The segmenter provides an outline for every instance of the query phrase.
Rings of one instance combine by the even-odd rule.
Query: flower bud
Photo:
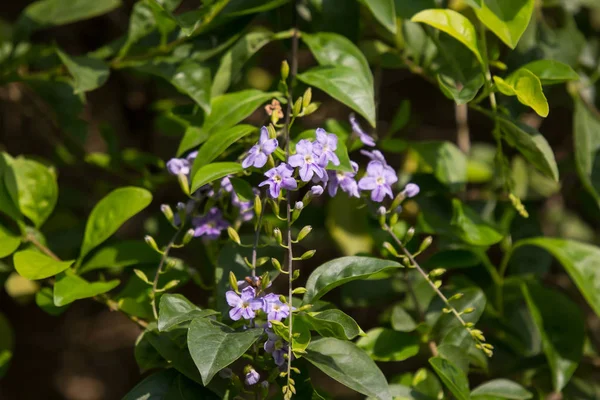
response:
[[[185,234],[182,239],[182,243],[183,245],[187,245],[192,239],[193,238],[195,233],[194,229],[189,229]]]
[[[306,225],[308,226],[303,227],[299,233],[296,240],[298,241],[298,242],[302,240],[312,231],[312,227],[310,225]]]
[[[177,176],[180,187],[184,193],[188,196],[190,195],[189,181],[186,175],[180,172]]]
[[[429,236],[425,238],[421,244],[418,250],[418,253],[420,253],[424,251],[432,244],[433,238],[430,236]]]
[[[138,269],[134,269],[134,272],[137,277],[147,284],[151,285],[152,284],[144,272]]]
[[[383,245],[384,248],[391,254],[395,257],[399,257],[399,255],[397,251],[393,246],[392,244],[388,242],[384,242]]]
[[[468,307],[470,308],[466,308],[465,311],[464,309],[462,313],[464,314],[468,314],[472,313],[475,309],[472,307]]]
[[[160,289],[161,292],[164,291],[168,290],[176,286],[181,282],[178,280],[171,280],[164,286]]]
[[[406,197],[405,193],[402,191],[395,197],[390,206],[390,209],[393,210],[397,209],[399,207]]]
[[[306,260],[312,258],[316,252],[316,250],[310,250],[308,251],[306,251],[301,257],[300,256],[301,260]]]
[[[442,275],[447,271],[443,268],[439,268],[432,270],[429,274],[430,277],[437,277]]]
[[[398,213],[395,212],[391,214],[390,221],[390,226],[394,226],[398,221],[399,218]]]
[[[385,225],[386,225],[386,215],[387,211],[385,207],[383,206],[381,206],[377,211],[378,218],[379,222],[382,227]]]
[[[404,190],[400,193],[404,193],[404,194],[407,198],[411,198],[416,196],[420,191],[420,187],[416,184],[412,183],[409,183],[405,186]]]
[[[275,258],[271,258],[271,262],[274,268],[277,270],[281,272],[282,270],[281,264],[280,264],[279,260]]]
[[[462,293],[457,293],[455,294],[448,299],[450,301],[457,300],[463,297],[465,295]]]
[[[279,245],[282,245],[283,241],[282,234],[279,228],[274,228],[273,233],[275,239]]]
[[[271,258],[267,257],[261,257],[256,260],[256,266],[261,266],[265,264]]]
[[[271,139],[275,139],[277,135],[277,133],[274,126],[270,124],[269,124],[267,128],[267,130],[269,134],[269,138]]]
[[[293,109],[293,115],[296,116],[299,114],[300,114],[302,107],[302,97],[299,97],[294,104]]]
[[[302,201],[297,201],[294,206],[295,209],[298,210],[302,210],[304,207],[304,205]]]
[[[310,87],[306,89],[302,98],[303,98],[302,104],[303,108],[304,108],[308,107],[311,102],[312,96],[312,90]]]
[[[300,271],[301,270],[298,269],[294,270],[292,276],[292,280],[296,280],[300,275]]]
[[[281,66],[281,70],[280,68],[282,80],[286,81],[289,75],[290,68],[288,62],[285,60],[283,60]]]
[[[414,236],[415,232],[415,228],[414,227],[410,227],[407,231],[404,238],[404,244],[406,244],[411,241]]]
[[[167,220],[171,223],[173,223],[174,217],[173,211],[172,211],[171,207],[167,204],[162,204],[160,207],[160,209],[163,214]]]
[[[240,292],[238,286],[238,282],[236,277],[232,270],[231,272],[230,270],[229,277],[229,283],[233,291],[234,291],[239,294]]]
[[[230,239],[234,242],[239,245],[241,245],[241,240],[238,233],[233,227],[229,226],[227,229],[227,232]]]
[[[298,287],[294,289],[293,288],[292,294],[303,294],[307,292],[307,289],[303,287]]]
[[[305,116],[309,115],[313,113],[318,109],[320,104],[318,103],[311,103],[304,109],[303,116]]]
[[[262,202],[259,196],[260,195],[256,195],[254,201],[254,211],[256,216],[259,217],[262,213]]]
[[[146,235],[144,238],[145,242],[152,248],[159,253],[162,254],[162,252],[158,247],[153,237],[149,235]]]

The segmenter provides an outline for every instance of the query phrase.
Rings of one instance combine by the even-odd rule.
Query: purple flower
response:
[[[234,307],[229,311],[229,315],[232,320],[236,321],[242,318],[249,320],[255,318],[255,311],[264,308],[264,301],[261,299],[255,298],[255,289],[249,286],[243,289],[240,297],[233,291],[226,292],[226,299],[229,306]]]
[[[318,185],[315,185],[310,188],[310,189],[313,196],[317,197],[321,195],[322,195],[323,191],[324,191],[323,187]]]
[[[313,175],[317,175],[320,179],[326,174],[324,169],[319,163],[319,155],[314,152],[313,143],[308,140],[304,139],[298,142],[296,146],[296,154],[289,157],[289,164],[290,166],[299,168],[299,174],[302,181],[307,182],[313,178]]]
[[[376,150],[371,151],[365,150],[360,150],[360,153],[366,156],[372,160],[372,161],[376,161],[380,162],[384,165],[388,165],[383,154],[380,151]]]
[[[416,184],[412,183],[408,183],[405,187],[403,191],[403,192],[407,198],[411,198],[416,196],[420,191],[420,187]]]
[[[242,163],[243,168],[247,168],[251,166],[258,168],[263,167],[266,163],[269,155],[273,153],[276,149],[278,145],[277,139],[269,139],[269,136],[267,128],[262,126],[260,135],[259,142],[250,149],[246,157]]]
[[[269,329],[266,329],[266,331],[268,338],[264,345],[264,350],[272,355],[277,366],[281,366],[285,364],[285,359],[284,355],[286,354],[288,349],[287,344],[282,341],[282,339]]]
[[[232,193],[232,204],[239,209],[239,216],[242,221],[246,222],[250,220],[254,217],[253,202],[251,201],[244,202],[240,201],[238,196],[234,193]]]
[[[317,128],[316,131],[316,137],[317,143],[314,144],[315,155],[316,154],[320,156],[319,163],[322,167],[326,167],[329,161],[336,166],[340,164],[338,156],[334,153],[337,148],[338,137],[334,134],[328,134],[323,128]]]
[[[333,198],[337,193],[338,187],[339,187],[350,196],[359,198],[360,196],[358,189],[358,185],[354,178],[358,170],[358,165],[355,161],[351,161],[352,169],[353,167],[354,172],[332,171],[328,171],[329,179],[328,193]]]
[[[231,182],[229,178],[229,176],[226,177],[222,179],[220,185],[222,190],[223,189],[225,192],[229,193],[233,191],[233,187]]]
[[[276,198],[279,196],[281,189],[293,190],[297,188],[297,181],[292,177],[293,169],[289,165],[282,163],[280,165],[265,172],[265,176],[269,178],[259,184],[259,187],[269,185],[269,194],[272,198]]]
[[[223,218],[221,212],[217,207],[213,207],[204,215],[199,217],[195,217],[191,220],[194,227],[194,237],[204,236],[209,239],[217,239],[223,230],[227,229],[228,223]]]
[[[186,159],[190,164],[191,165],[193,164],[197,156],[198,152],[199,151],[193,151],[187,155]]]
[[[168,161],[166,165],[168,172],[174,175],[178,175],[181,173],[187,176],[190,172],[190,162],[185,159],[173,158]]]
[[[371,199],[377,202],[381,202],[385,196],[393,197],[391,186],[391,184],[395,183],[398,179],[395,172],[392,168],[377,161],[371,161],[367,167],[367,175],[360,179],[357,186],[362,190],[371,190]]]
[[[371,147],[375,146],[375,142],[371,136],[370,136],[365,132],[364,132],[358,123],[354,114],[353,113],[349,115],[349,120],[352,127],[353,132],[358,136],[362,143],[366,145]]]
[[[255,385],[260,380],[260,376],[252,367],[246,374],[245,378],[245,382],[247,386]]]
[[[290,310],[289,305],[286,304],[280,301],[279,295],[271,293],[264,297],[264,310],[267,315],[269,321],[275,320],[280,321],[288,317]],[[268,326],[271,326],[270,321]]]

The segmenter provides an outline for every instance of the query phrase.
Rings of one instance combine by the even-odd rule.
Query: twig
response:
[[[251,272],[252,278],[256,278],[256,268],[257,252],[259,241],[262,222],[264,211],[261,207],[261,212],[256,223],[255,234],[254,242],[252,252],[252,270]],[[264,202],[263,199],[259,199],[259,201]]]
[[[182,231],[184,224],[182,220],[181,227],[174,235],[168,244],[163,252],[160,262],[154,277],[152,288],[152,298],[151,303],[155,319],[158,320],[158,313],[156,305],[156,295],[158,287],[158,281],[161,274],[169,253],[174,244],[177,237]]]
[[[455,104],[455,113],[457,129],[457,143],[459,148],[463,153],[468,154],[470,151],[470,135],[468,123],[468,108],[466,104]]]

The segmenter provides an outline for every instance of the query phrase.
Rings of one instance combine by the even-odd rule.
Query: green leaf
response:
[[[108,80],[110,72],[109,66],[106,63],[99,59],[85,56],[69,56],[57,48],[57,53],[69,72],[74,77],[74,93],[77,94],[94,90],[100,87]]]
[[[568,65],[558,61],[552,60],[539,60],[528,63],[520,68],[531,71],[535,75],[536,75],[543,85],[549,85],[561,83],[573,80],[579,80],[578,74]]]
[[[333,309],[331,310],[326,310],[321,312],[309,313],[301,317],[306,320],[312,330],[317,331],[321,336],[328,337],[332,337],[343,340],[352,340],[363,332],[354,319],[340,310]]]
[[[535,129],[519,122],[514,121],[508,117],[501,114],[493,114],[484,110],[480,110],[485,114],[492,119],[497,118],[503,137],[509,145],[516,148],[529,162],[545,175],[557,182],[559,178],[558,168],[556,162],[553,151],[544,137]]]
[[[235,83],[240,76],[244,65],[253,55],[272,40],[273,36],[272,32],[264,30],[254,32],[250,32],[238,40],[221,58],[219,66],[213,80],[211,91],[211,96],[215,97],[226,92],[232,83]]]
[[[230,179],[233,189],[235,193],[238,197],[241,202],[247,202],[249,201],[254,202],[255,194],[252,187],[248,182],[244,180],[239,178],[231,177]]]
[[[190,325],[187,340],[190,353],[201,375],[203,384],[207,386],[217,372],[231,364],[243,355],[263,334],[263,329],[255,328],[251,328],[244,331],[237,332],[225,325],[203,318],[195,318]]]
[[[417,327],[417,325],[413,318],[407,312],[401,304],[397,304],[392,308],[391,323],[392,327],[395,331],[404,332],[409,332],[414,331]]]
[[[191,191],[192,193],[204,185],[231,174],[235,174],[241,172],[243,169],[240,163],[232,162],[218,162],[206,165],[198,169],[192,179]]]
[[[543,117],[547,117],[549,112],[549,106],[546,98],[543,92],[542,85],[538,77],[527,69],[522,68],[509,75],[506,80],[494,75],[494,80],[501,92],[506,95],[516,95],[518,100],[523,104],[531,107],[539,115]]]
[[[538,284],[523,284],[521,288],[536,327],[542,339],[542,346],[552,373],[552,384],[555,392],[561,392],[568,382],[577,368],[582,356],[585,337],[584,315],[578,305],[558,291],[544,288]]]
[[[95,282],[91,283],[69,271],[66,271],[58,275],[54,288],[54,304],[59,307],[69,304],[77,300],[93,297],[107,292],[118,286],[120,282],[119,280],[115,280],[104,282]]]
[[[2,313],[0,313],[0,378],[2,378],[6,373],[11,361],[15,344],[14,332],[12,327],[7,317]]]
[[[304,352],[311,340],[310,326],[303,317],[294,319],[292,345],[292,350],[297,357],[300,357]],[[278,321],[272,321],[272,328],[275,333],[289,343],[289,327]]]
[[[202,167],[210,163],[222,154],[230,146],[242,138],[257,130],[255,127],[250,125],[238,125],[213,135],[201,146],[195,159],[191,172],[191,176],[195,176],[195,173]]]
[[[534,7],[534,0],[484,0],[481,9],[474,8],[475,12],[480,21],[493,32],[508,46],[512,49],[514,49],[525,31],[528,25],[532,15]]]
[[[160,255],[143,241],[135,240],[124,240],[103,247],[92,254],[79,270],[80,274],[103,268],[119,268],[148,263],[157,263],[160,259]]]
[[[33,3],[26,7],[17,21],[17,29],[20,39],[27,37],[28,35],[37,30],[52,26],[64,25],[70,23],[87,19],[104,14],[120,6],[121,0],[73,0],[66,2],[62,0],[42,0]]]
[[[396,16],[395,5],[394,0],[362,0],[363,4],[367,6],[375,18],[389,31],[394,34],[396,34]]]
[[[146,64],[138,66],[137,69],[163,78],[168,81],[181,92],[189,96],[207,113],[211,112],[210,90],[211,84],[211,77],[209,68],[203,66],[192,60],[187,60],[178,65],[164,63],[150,62]]]
[[[523,387],[517,383],[506,379],[494,379],[480,385],[471,392],[471,400],[477,400],[479,399],[484,400],[490,397],[497,397],[502,399],[519,400],[526,400],[531,398],[534,396]]]
[[[148,206],[152,200],[152,195],[148,190],[135,187],[122,187],[114,190],[98,202],[91,212],[86,224],[85,232],[79,260],[83,259],[91,250],[102,243],[118,230],[122,224]]]
[[[11,166],[5,170],[4,178],[6,187],[14,203],[18,205],[20,211],[34,223],[36,227],[40,227],[51,214],[56,204],[58,196],[58,187],[55,174],[46,166],[38,162],[22,158],[18,158],[13,161]]]
[[[354,110],[363,116],[374,128],[376,124],[373,84],[357,74],[354,68],[343,66],[335,67],[316,67],[298,75],[298,79],[310,86],[316,87]]]
[[[442,142],[438,141],[419,141],[411,145],[424,162],[431,170],[434,176],[442,183],[446,185],[453,191],[458,191],[466,184],[467,178],[467,160],[466,156],[457,146],[450,142],[446,141]]]
[[[375,328],[368,331],[365,336],[360,338],[357,342],[356,345],[366,351],[373,360],[378,361],[402,361],[414,356],[419,353],[419,340],[417,336],[408,333],[395,331],[390,329],[380,328]]]
[[[452,199],[453,210],[453,214],[451,223],[462,240],[470,244],[477,246],[490,246],[501,241],[504,235],[495,228],[482,219],[475,211],[463,205],[461,201],[457,199]]]
[[[312,341],[306,350],[305,358],[323,372],[344,385],[362,394],[381,400],[391,400],[387,382],[383,374],[367,354],[353,343],[329,337],[330,338],[319,338]]]
[[[342,35],[326,32],[320,32],[313,34],[303,33],[301,37],[321,66],[335,67],[340,66],[348,67],[360,72],[365,81],[373,83],[373,76],[366,58],[357,46]]]
[[[58,261],[46,255],[35,250],[23,250],[14,254],[13,259],[15,268],[20,275],[30,280],[36,280],[48,278],[54,276],[67,269],[73,264],[74,260],[66,261]]]
[[[6,184],[6,180],[10,173],[9,171],[14,160],[6,153],[0,151],[0,212],[2,212],[11,218],[16,221],[21,221],[23,218],[15,202],[10,195]]]
[[[526,239],[518,241],[513,248],[513,252],[520,247],[531,245],[540,247],[546,250],[554,256],[563,266],[595,313],[600,317],[600,271],[596,266],[595,260],[599,259],[600,255],[600,248],[587,244],[575,241],[555,238],[548,238],[540,237],[538,238]]]
[[[167,331],[171,328],[184,322],[192,321],[192,319],[206,317],[212,315],[218,315],[219,313],[213,310],[203,310],[196,306],[182,295],[178,294],[164,294],[160,299],[158,326],[158,331]]]
[[[343,284],[354,280],[365,279],[374,274],[391,269],[400,268],[404,266],[394,261],[380,259],[372,257],[348,256],[334,259],[321,265],[313,271],[309,277],[305,286],[307,290],[303,299],[304,304],[314,302],[331,290]]]
[[[458,12],[448,9],[428,9],[418,13],[411,18],[411,21],[424,23],[432,26],[450,35],[461,42],[475,54],[479,62],[483,64],[483,59],[479,50],[476,30],[470,21]]]
[[[173,369],[167,369],[155,373],[147,377],[123,397],[123,400],[188,400],[195,399],[218,400],[220,397],[208,389],[199,385]]]
[[[594,114],[580,98],[575,98],[575,111],[573,123],[574,137],[575,161],[577,167],[577,171],[582,182],[587,191],[591,194],[600,206],[600,165],[599,161],[600,153],[600,118]]]
[[[62,313],[66,311],[68,307],[58,307],[54,304],[53,295],[53,289],[46,287],[38,291],[35,296],[35,300],[37,305],[43,310],[50,315],[55,316],[61,315]]]
[[[444,358],[438,357],[433,357],[429,359],[429,363],[440,378],[444,384],[457,399],[458,400],[469,400],[470,396],[469,385],[467,378],[464,372],[457,367],[450,361]]]
[[[21,243],[21,238],[13,233],[2,225],[0,225],[0,258],[6,257],[13,253],[18,248]]]

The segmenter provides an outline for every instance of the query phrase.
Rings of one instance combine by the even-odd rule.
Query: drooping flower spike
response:
[[[381,202],[386,196],[393,197],[393,193],[391,187],[398,179],[396,173],[392,168],[377,161],[371,161],[367,167],[367,175],[361,178],[357,186],[362,190],[371,190],[371,199],[376,202]]]
[[[268,157],[271,154],[275,151],[278,145],[277,139],[269,139],[269,136],[267,128],[263,126],[260,133],[259,142],[250,149],[246,157],[242,162],[242,168],[248,168],[251,166],[258,168],[262,168],[267,163]]]
[[[269,170],[264,174],[268,179],[260,183],[259,187],[267,185],[269,186],[269,196],[272,198],[277,198],[282,190],[280,189],[295,190],[297,187],[297,181],[292,177],[293,169],[288,165],[283,163],[278,166]]]

